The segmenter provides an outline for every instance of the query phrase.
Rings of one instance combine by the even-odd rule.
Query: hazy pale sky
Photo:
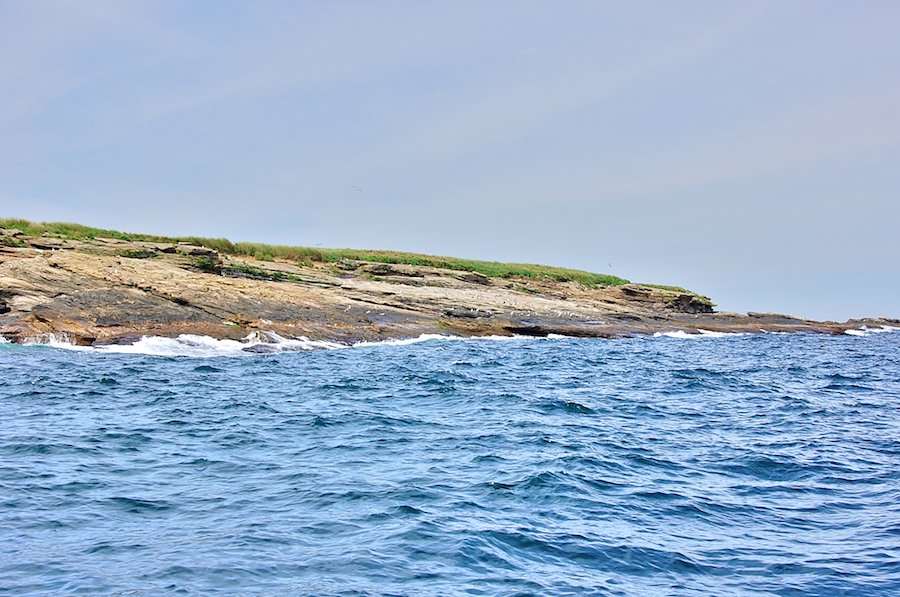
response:
[[[545,1],[164,2],[0,0],[0,215],[169,235],[197,235],[293,245],[392,249],[501,261],[544,263],[619,275],[634,281],[680,285],[711,296],[722,311],[773,311],[823,319],[900,314],[900,2]]]

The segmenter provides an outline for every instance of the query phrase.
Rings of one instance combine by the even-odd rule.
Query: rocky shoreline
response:
[[[18,230],[0,230],[0,335],[13,342],[41,341],[54,335],[81,345],[130,343],[146,335],[173,337],[183,334],[199,334],[221,339],[241,339],[256,331],[276,332],[279,336],[349,343],[415,337],[423,334],[565,336],[615,338],[666,332],[797,332],[841,334],[867,327],[900,326],[900,319],[859,319],[842,323],[810,321],[780,314],[714,312],[712,302],[702,295],[636,284],[590,287],[571,281],[525,278],[493,278],[474,272],[419,266],[345,260],[338,263],[293,263],[283,260],[265,261],[231,255],[188,243],[133,242],[101,237],[87,241],[27,236]]]

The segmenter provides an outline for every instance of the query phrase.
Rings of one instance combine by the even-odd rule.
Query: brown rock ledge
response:
[[[863,326],[900,325],[900,321],[887,319],[853,320],[843,323],[809,321],[778,314],[714,313],[707,297],[633,284],[616,287],[587,288],[577,283],[551,280],[489,278],[482,275],[430,267],[368,263],[300,265],[224,256],[204,247],[98,239],[82,242],[23,236],[20,231],[0,231],[17,242],[0,246],[0,334],[12,341],[63,333],[81,344],[121,342],[147,335],[173,336],[189,333],[236,339],[264,329],[286,337],[304,337],[348,343],[417,336],[423,334],[567,336],[613,338],[674,331],[843,333]]]

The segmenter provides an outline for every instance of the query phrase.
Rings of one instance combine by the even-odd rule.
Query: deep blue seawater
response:
[[[757,335],[717,338],[446,340],[344,349],[198,358],[0,345],[0,595],[661,595],[900,596],[900,332],[865,336]]]

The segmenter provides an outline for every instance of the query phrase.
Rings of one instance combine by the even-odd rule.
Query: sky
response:
[[[276,244],[398,250],[506,262],[540,263],[618,275],[632,281],[683,286],[711,297],[720,310],[774,312],[826,320],[900,315],[900,3],[806,1],[778,2],[547,0],[272,2],[0,0],[0,217],[70,222],[137,233],[208,236]]]

